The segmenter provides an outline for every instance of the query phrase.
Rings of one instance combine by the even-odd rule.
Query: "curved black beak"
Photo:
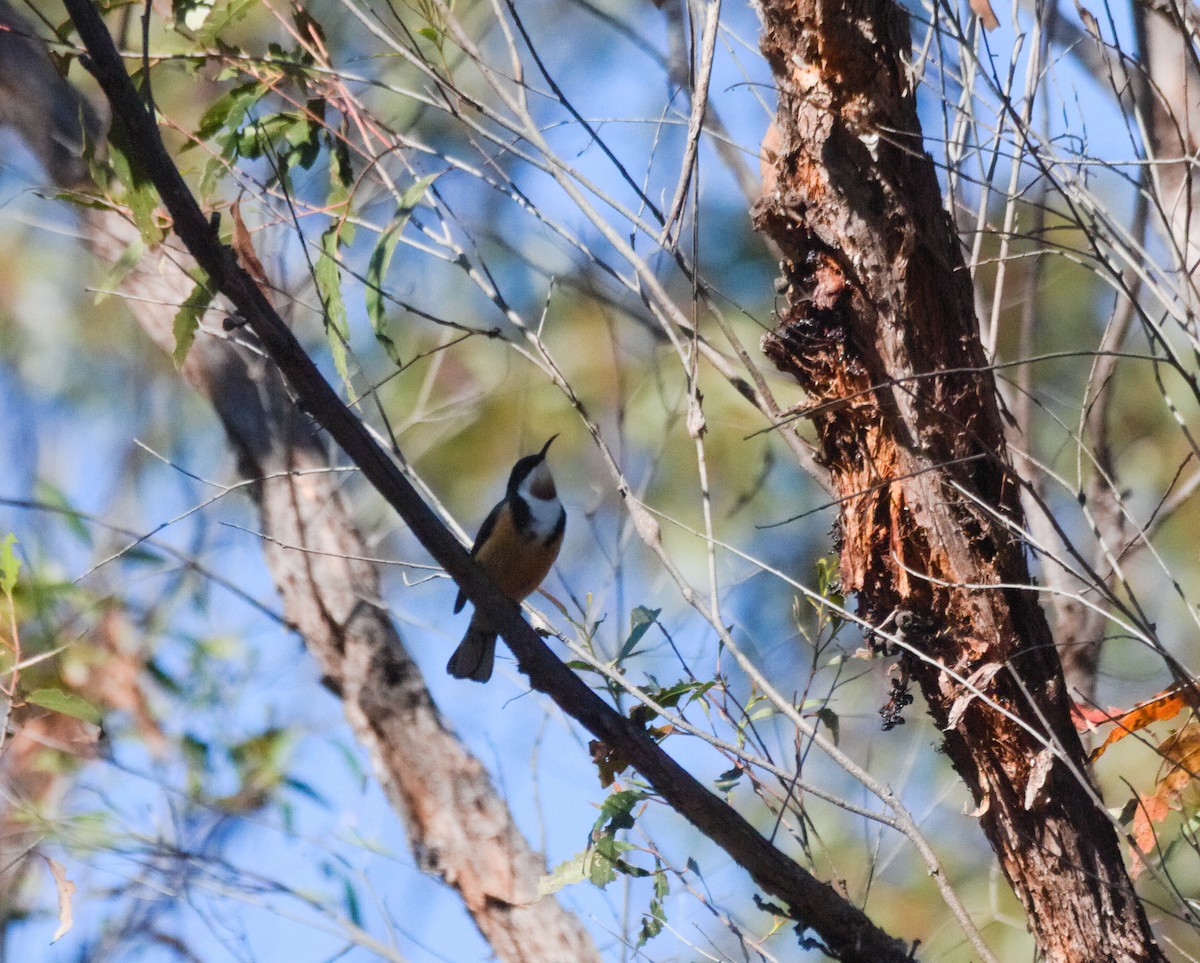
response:
[[[544,459],[551,444],[559,435],[557,433],[550,437],[544,445],[538,456]]]

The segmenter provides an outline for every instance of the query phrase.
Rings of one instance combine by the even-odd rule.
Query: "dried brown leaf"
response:
[[[77,892],[77,885],[67,877],[65,867],[54,859],[46,857],[49,868],[54,880],[58,897],[58,911],[59,925],[52,938],[52,943],[64,936],[73,926],[72,896]]]

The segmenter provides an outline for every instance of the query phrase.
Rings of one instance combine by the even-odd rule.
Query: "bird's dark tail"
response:
[[[490,679],[493,669],[497,633],[480,620],[477,614],[473,619],[459,646],[452,655],[447,665],[447,672],[453,677],[472,680],[483,683]]]

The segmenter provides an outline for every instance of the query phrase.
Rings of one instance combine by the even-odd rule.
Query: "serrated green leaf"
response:
[[[636,804],[648,797],[645,793],[639,790],[626,790],[610,794],[600,806],[600,816],[594,825],[594,832],[610,835],[617,830],[631,828],[634,824],[634,819],[631,813]]]
[[[188,271],[196,284],[175,315],[173,326],[175,345],[172,357],[177,369],[182,367],[193,342],[201,319],[211,303],[215,294],[206,272],[198,266]]]
[[[222,0],[203,28],[198,34],[198,40],[203,44],[212,44],[220,34],[237,21],[245,17],[248,12],[259,4],[260,0]]]
[[[637,944],[639,948],[659,934],[663,930],[666,920],[663,904],[663,900],[669,893],[669,882],[666,873],[661,870],[661,862],[656,859],[656,870],[654,874],[654,894],[647,911],[643,916]]]
[[[237,86],[213,102],[203,115],[197,127],[196,134],[198,140],[216,139],[223,147],[231,134],[240,128],[245,118],[247,111],[267,93],[267,89],[256,81],[252,81]],[[197,141],[189,141],[184,150],[197,146]],[[217,139],[216,134],[223,131],[227,134],[223,137]]]
[[[588,852],[588,858],[586,862],[587,879],[597,887],[603,889],[616,878],[616,871],[621,852],[626,851],[631,848],[630,844],[621,842],[610,836],[602,836]]]
[[[14,547],[18,542],[14,534],[8,532],[0,542],[0,591],[11,598],[22,563],[14,551]]]
[[[684,695],[691,693],[689,703],[697,697],[712,688],[715,682],[711,681],[703,683],[690,680],[683,680],[673,685],[659,690],[649,689],[644,689],[647,695],[664,708],[671,708],[677,706]]]
[[[102,717],[100,711],[86,700],[74,693],[52,688],[40,688],[24,696],[25,701],[94,724],[99,724]]]

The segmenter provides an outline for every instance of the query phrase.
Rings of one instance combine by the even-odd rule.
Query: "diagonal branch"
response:
[[[215,409],[261,514],[267,564],[283,600],[286,619],[301,634],[327,685],[340,697],[349,723],[402,822],[420,866],[456,890],[498,959],[512,963],[558,963],[564,959],[594,961],[600,957],[584,927],[553,898],[536,899],[545,860],[529,846],[484,768],[443,720],[390,618],[380,603],[380,577],[339,493],[329,456],[291,400],[277,370],[230,341],[204,336],[194,344],[181,373]],[[0,113],[10,118],[61,187],[79,187],[88,173],[70,133],[93,116],[89,104],[56,74],[44,50],[4,1],[0,0]],[[183,304],[195,282],[182,269],[188,254],[169,244],[124,277],[130,310],[153,340],[169,354],[174,348],[171,305]],[[87,241],[101,259],[114,263],[137,237],[136,228],[114,211],[86,212]],[[97,123],[88,132],[92,140],[103,134]]]
[[[416,537],[503,635],[534,688],[544,692],[588,730],[629,759],[665,800],[735,859],[771,897],[785,901],[794,919],[815,931],[831,953],[841,959],[873,962],[911,959],[903,944],[874,925],[863,912],[773,847],[745,819],[711,793],[658,747],[643,727],[617,713],[557,659],[523,619],[518,608],[496,588],[422,500],[388,454],[378,446],[365,427],[340,400],[259,289],[217,237],[164,148],[154,119],[138,96],[91,0],[67,0],[67,8],[89,53],[88,66],[107,95],[117,121],[124,125],[130,142],[139,145],[143,169],[156,186],[173,219],[175,232],[223,295],[234,305],[296,395],[298,405],[320,424],[406,522]],[[385,659],[366,667],[367,675],[395,673],[397,665]]]

